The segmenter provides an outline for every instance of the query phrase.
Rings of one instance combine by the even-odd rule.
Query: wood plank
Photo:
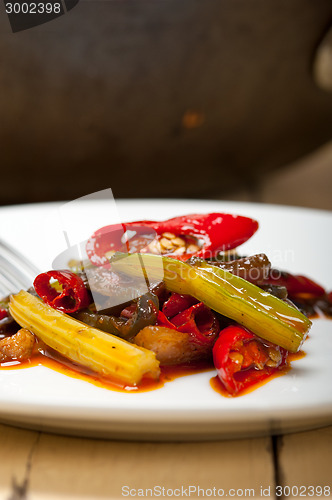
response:
[[[279,475],[283,486],[304,486],[307,490],[307,497],[320,498],[332,498],[332,426],[323,429],[282,436],[278,454],[279,464]],[[325,492],[329,495],[320,495],[316,488],[327,486]],[[309,495],[308,487],[313,485],[315,496]],[[296,489],[293,494],[287,498],[295,498]]]
[[[42,434],[32,460],[30,479],[29,500],[81,499],[88,500],[98,500],[122,498],[122,487],[126,486],[134,490],[158,487],[172,490],[193,487],[205,489],[221,488],[228,492],[229,488],[245,490],[254,489],[255,497],[259,496],[260,487],[267,487],[274,484],[274,475],[273,462],[269,438],[253,439],[234,441],[203,443],[142,443],[106,441],[65,437]],[[198,497],[192,491],[191,498]]]
[[[39,433],[32,431],[27,431],[0,424],[0,498],[6,500],[22,500],[26,498],[25,494],[28,488],[30,470],[33,453],[38,445]]]

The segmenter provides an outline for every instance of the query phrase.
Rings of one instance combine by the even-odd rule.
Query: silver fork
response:
[[[33,264],[24,256],[20,252],[4,241],[0,240],[0,298],[12,293],[14,293],[22,289],[28,289],[32,284],[34,279],[40,272],[37,267]]]

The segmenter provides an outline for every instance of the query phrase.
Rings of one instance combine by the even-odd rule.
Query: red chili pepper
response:
[[[4,309],[0,308],[0,320],[4,319],[4,318],[8,317],[8,312]]]
[[[290,298],[294,298],[304,296],[319,297],[325,294],[324,288],[310,279],[304,276],[298,275],[294,275],[290,273],[277,270],[278,269],[271,269],[268,276],[262,283],[265,284],[269,284],[286,287]]]
[[[183,295],[176,293],[172,293],[169,299],[165,301],[162,308],[162,312],[169,318],[173,317],[185,310],[189,308],[193,305],[199,302],[198,300],[193,297],[189,295]]]
[[[194,298],[173,293],[171,299],[164,304],[163,310],[158,312],[157,325],[175,329],[180,332],[189,333],[193,342],[197,345],[206,346],[212,346],[220,330],[219,323],[213,312],[202,302],[196,303],[187,308],[186,305],[193,301],[198,302]],[[178,307],[178,312],[176,315],[176,304]],[[170,311],[173,316],[167,315]],[[168,304],[171,300],[171,306]]]
[[[176,330],[177,329],[176,327],[167,317],[162,311],[159,311],[157,317],[157,326],[161,326]]]
[[[125,318],[130,319],[135,313],[137,308],[137,304],[135,303],[134,303],[129,306],[128,306],[122,310],[120,316]]]
[[[250,218],[236,215],[220,213],[211,213],[209,214],[193,214],[177,217],[163,221],[139,221],[117,225],[106,226],[96,231],[88,240],[86,248],[89,259],[94,265],[102,265],[108,262],[105,253],[112,250],[117,251],[124,247],[124,235],[130,236],[130,231],[135,233],[126,244],[127,252],[131,253],[141,251],[154,239],[164,233],[172,233],[178,236],[191,237],[196,239],[201,247],[198,252],[174,257],[183,259],[193,255],[203,258],[216,256],[220,252],[235,248],[249,239],[258,229],[258,222]]]
[[[88,240],[86,246],[86,251],[89,259],[93,265],[99,266],[108,264],[108,259],[105,254],[109,252],[138,253],[142,251],[147,245],[155,239],[157,235],[155,230],[151,227],[134,222],[135,223],[117,224],[103,227],[97,230]]]
[[[82,279],[74,273],[66,270],[60,271],[51,271],[40,274],[34,279],[34,288],[43,301],[52,307],[65,313],[72,313],[80,309],[88,306],[90,302],[90,297]],[[50,283],[51,278],[57,280],[62,289],[59,293]]]
[[[222,330],[213,348],[213,358],[219,379],[230,394],[235,395],[252,385],[265,379],[271,376],[280,366],[285,364],[288,352],[284,349],[271,343],[264,342],[251,332],[238,325],[232,325]],[[269,353],[273,348],[275,366],[268,366],[267,362],[271,361]]]
[[[328,295],[327,297],[329,302],[332,304],[332,290]]]

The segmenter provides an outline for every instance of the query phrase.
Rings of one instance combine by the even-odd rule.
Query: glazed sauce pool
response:
[[[220,394],[225,397],[232,398],[242,396],[248,394],[252,392],[258,388],[264,385],[273,379],[279,377],[288,373],[291,369],[291,362],[305,357],[306,353],[304,351],[300,351],[296,353],[288,353],[287,360],[286,364],[278,368],[275,372],[265,379],[261,381],[254,383],[235,395],[229,394],[223,385],[218,376],[215,376],[210,379],[210,385],[214,390]]]
[[[8,362],[0,363],[0,368],[10,370],[28,368],[38,366],[44,366],[67,376],[89,382],[99,387],[119,392],[141,393],[161,388],[168,382],[180,377],[214,370],[213,362],[203,362],[191,365],[185,365],[167,366],[161,367],[161,374],[158,381],[145,376],[138,386],[133,386],[125,385],[117,380],[101,376],[85,367],[72,362],[38,340],[36,345],[36,349],[29,360],[21,361],[16,360]]]
[[[52,349],[44,345],[41,341],[37,341],[35,351],[29,360],[23,361],[13,361],[0,363],[1,369],[13,370],[27,368],[37,366],[44,366],[64,375],[91,383],[95,386],[118,392],[133,393],[140,393],[155,390],[163,387],[166,383],[183,376],[191,375],[210,371],[216,373],[212,361],[187,365],[165,366],[161,367],[161,374],[159,380],[154,380],[147,377],[142,380],[139,386],[133,386],[125,385],[113,379],[100,376],[87,368],[72,362],[61,355]],[[265,384],[270,380],[285,374],[291,369],[290,362],[304,357],[305,353],[302,350],[297,353],[289,353],[287,363],[265,380],[257,382],[237,395],[240,396],[251,392],[261,386]],[[210,384],[213,389],[224,397],[234,397],[227,392],[217,376],[213,376],[210,380]]]

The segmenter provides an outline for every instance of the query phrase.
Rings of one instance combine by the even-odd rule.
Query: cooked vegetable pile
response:
[[[20,292],[0,304],[0,331],[4,337],[0,342],[0,362],[30,358],[39,346],[33,342],[36,338],[73,362],[100,375],[129,386],[139,385],[146,378],[158,379],[163,365],[195,365],[204,360],[213,362],[223,388],[231,395],[241,394],[245,389],[277,373],[286,365],[288,352],[299,352],[312,324],[308,317],[319,310],[330,316],[332,309],[332,296],[317,284],[305,277],[292,275],[272,268],[267,256],[260,254],[248,257],[240,257],[235,249],[254,234],[259,224],[251,218],[219,213],[204,214],[194,214],[163,221],[140,221],[101,228],[89,240],[86,248],[89,262],[77,263],[75,270],[59,270],[42,273],[35,278],[33,290]]]

